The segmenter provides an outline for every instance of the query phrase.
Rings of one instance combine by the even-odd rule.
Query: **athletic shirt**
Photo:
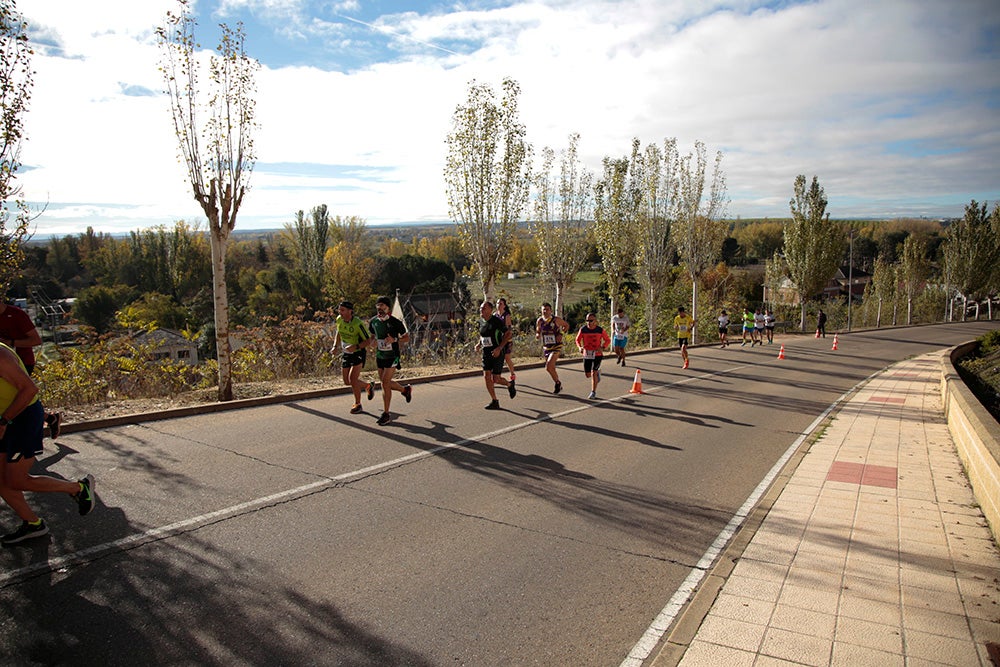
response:
[[[31,319],[25,311],[17,307],[8,304],[0,316],[0,339],[6,339],[13,340],[25,338],[35,327]],[[34,365],[36,361],[32,346],[15,348],[15,352],[26,367]]]
[[[341,339],[342,345],[346,348],[347,346],[358,345],[367,339],[369,335],[361,319],[355,316],[349,322],[338,315],[336,322],[337,329]]]
[[[765,327],[772,327],[775,325],[776,319],[773,314],[765,314]]]
[[[745,310],[742,316],[743,324],[744,328],[753,328],[754,324],[754,314]]]
[[[17,394],[17,388],[4,378],[0,378],[0,413],[7,409],[13,402]],[[0,343],[0,348],[7,350],[13,353],[18,362],[19,367],[27,374],[24,364],[13,349],[4,344]],[[37,393],[28,405],[32,405],[40,399]]]
[[[623,337],[626,335],[627,329],[630,325],[630,318],[626,315],[619,316],[614,314],[611,319],[612,328],[616,336]]]
[[[382,359],[389,359],[398,357],[400,353],[398,338],[407,332],[405,327],[401,321],[391,315],[386,320],[382,320],[376,316],[372,318],[369,324],[374,335],[377,340],[377,348],[376,357]],[[385,337],[392,335],[398,341],[390,344],[385,341]]]
[[[541,334],[543,349],[548,350],[560,349],[562,346],[562,329],[556,322],[554,317],[547,320],[541,317],[536,322],[536,330]]]
[[[583,325],[576,336],[576,342],[578,346],[584,348],[584,358],[592,358],[596,356],[602,356],[604,347],[607,347],[610,343],[610,338],[608,333],[599,326],[591,329]]]
[[[689,338],[691,329],[693,324],[693,319],[688,315],[677,315],[674,319],[674,326],[677,332],[677,338]]]
[[[723,328],[728,327],[729,321],[728,315],[720,315],[718,318],[719,328]]]
[[[484,353],[491,352],[499,344],[507,330],[507,326],[499,317],[492,315],[491,317],[481,322],[479,328],[480,342]]]

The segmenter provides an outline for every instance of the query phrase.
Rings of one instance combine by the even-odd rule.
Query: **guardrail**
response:
[[[1000,425],[966,385],[956,369],[955,362],[970,353],[979,344],[974,341],[959,346],[941,356],[941,368],[942,372],[941,389],[946,420],[976,498],[989,524],[995,541],[1000,542]]]

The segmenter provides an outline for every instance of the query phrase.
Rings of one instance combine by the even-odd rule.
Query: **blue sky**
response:
[[[626,155],[635,136],[645,145],[675,136],[686,153],[697,139],[723,153],[732,217],[786,217],[795,175],[819,176],[833,217],[959,216],[970,199],[997,201],[1000,196],[1000,6],[995,0],[928,1],[924,0],[707,1],[699,0],[500,0],[436,2],[273,0],[195,0],[201,43],[208,50],[218,42],[217,23],[244,22],[249,52],[263,64],[258,76],[257,168],[237,224],[241,228],[281,228],[299,211],[326,203],[334,214],[363,216],[370,224],[449,220],[442,172],[452,111],[464,101],[471,79],[496,87],[506,75],[521,83],[520,113],[537,156],[545,145],[561,150],[572,132],[580,133],[580,155],[591,170],[599,172],[602,157]],[[20,179],[27,199],[41,212],[35,224],[38,235],[77,233],[88,227],[114,232],[201,218],[178,158],[153,32],[175,0],[133,0],[19,0],[34,42],[35,90],[26,124]]]

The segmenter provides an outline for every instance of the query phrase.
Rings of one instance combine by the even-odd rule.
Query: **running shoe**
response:
[[[78,505],[79,515],[84,516],[88,514],[93,510],[95,503],[94,489],[95,485],[95,480],[93,476],[88,474],[83,478],[77,481],[80,485],[80,491],[74,497]]]
[[[381,426],[387,425],[392,420],[391,416],[389,412],[383,412],[377,421],[377,424]]]
[[[500,410],[501,408],[498,400],[494,399],[484,408],[487,410]]]
[[[515,397],[517,392],[515,384],[515,381],[512,377],[509,381],[507,389],[508,389],[509,396],[512,400]]]
[[[352,414],[358,414],[362,412],[363,412],[363,408],[361,404],[359,403],[353,406],[350,410],[351,415]]]
[[[402,393],[407,403],[411,402],[412,396],[412,385],[406,385],[403,389]]]
[[[562,383],[559,381],[557,381],[554,386],[554,394],[558,394],[561,392],[562,388]]]
[[[45,415],[45,421],[49,427],[50,432],[50,436],[54,441],[60,435],[62,418],[61,413],[55,412],[57,413],[50,413]]]
[[[626,365],[624,357],[621,361],[621,366],[623,367],[627,366]]]
[[[596,399],[597,397],[596,392],[592,391],[591,391],[588,396],[588,399]]]
[[[374,383],[369,382],[366,389],[367,395],[368,400],[372,400],[374,398],[375,388]]]
[[[14,545],[26,540],[46,535],[49,531],[47,526],[44,521],[40,519],[38,524],[34,525],[26,521],[22,521],[21,526],[14,532],[7,534],[0,538],[0,542],[5,546]]]
[[[685,360],[683,365],[683,369],[688,369],[689,367],[689,362],[686,360]]]

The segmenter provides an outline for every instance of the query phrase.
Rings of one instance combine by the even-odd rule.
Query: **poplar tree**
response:
[[[901,289],[906,299],[907,308],[906,325],[912,324],[912,318],[913,302],[916,295],[930,275],[930,265],[926,257],[927,251],[927,243],[911,233],[904,241],[902,255],[898,269]]]
[[[678,158],[675,138],[665,139],[662,150],[657,144],[649,144],[643,154],[642,185],[642,199],[638,218],[639,240],[636,259],[638,277],[644,291],[649,342],[650,348],[656,345],[657,320],[672,277],[671,215],[676,194]]]
[[[961,293],[963,300],[962,320],[965,321],[970,295],[978,301],[997,285],[992,284],[997,270],[996,266],[1000,259],[1000,221],[1000,212],[995,207],[993,215],[989,215],[987,201],[980,204],[973,199],[966,207],[964,217],[948,227],[943,250],[946,272],[950,280]]]
[[[209,93],[203,99],[199,83],[200,68],[195,37],[196,24],[188,0],[179,0],[180,13],[168,12],[165,25],[156,30],[163,57],[162,71],[170,101],[175,134],[179,143],[194,196],[208,219],[211,245],[216,348],[218,361],[218,397],[220,401],[233,400],[232,364],[229,334],[229,306],[226,279],[226,248],[249,184],[255,160],[253,136],[257,128],[255,117],[255,75],[260,63],[246,55],[243,27],[241,23],[234,29],[222,23],[219,45],[208,61]]]
[[[809,298],[820,292],[836,271],[843,256],[844,234],[840,225],[830,222],[829,215],[826,211],[827,199],[815,176],[807,190],[805,175],[798,175],[795,180],[793,197],[790,201],[792,220],[786,224],[784,232],[784,253],[789,275],[798,293],[800,301],[800,329],[805,332],[806,322],[806,305]]]
[[[637,244],[637,220],[642,200],[642,192],[636,172],[639,167],[639,143],[637,139],[633,142],[632,158],[614,159],[605,156],[603,162],[603,176],[595,185],[595,204],[594,231],[597,247],[602,259],[603,271],[608,281],[611,308],[609,317],[615,313],[621,296],[621,287],[635,260]]]
[[[722,245],[728,231],[728,225],[724,219],[728,202],[725,176],[721,168],[722,151],[716,153],[711,183],[707,195],[705,191],[707,162],[705,145],[698,140],[693,154],[689,154],[678,161],[674,216],[673,241],[692,281],[691,317],[698,319],[698,284],[702,275],[716,264],[721,255]],[[692,331],[692,342],[696,342],[696,331]]]
[[[502,84],[503,96],[498,104],[492,87],[471,82],[466,104],[457,106],[452,119],[453,127],[446,140],[448,151],[444,172],[450,216],[456,223],[466,253],[476,266],[484,297],[492,298],[496,278],[510,249],[516,226],[527,204],[530,188],[532,147],[526,141],[526,130],[519,118],[518,108],[519,84],[507,77]]]
[[[25,137],[24,118],[31,96],[34,74],[30,63],[32,52],[28,37],[28,25],[17,10],[15,0],[0,0],[0,115],[0,208],[0,293],[5,292],[10,283],[20,272],[24,257],[22,245],[28,236],[31,217],[20,186],[16,180],[17,172],[21,166],[20,159],[21,144]]]
[[[555,288],[554,311],[558,316],[563,317],[565,290],[572,285],[587,256],[587,226],[593,215],[592,173],[581,167],[578,155],[579,133],[570,134],[568,147],[561,155],[558,180],[554,177],[555,151],[547,146],[542,153],[542,167],[534,179],[536,192],[531,230],[538,249],[539,273]]]

